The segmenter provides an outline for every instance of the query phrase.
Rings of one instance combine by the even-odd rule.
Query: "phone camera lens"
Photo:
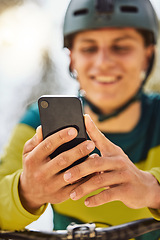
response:
[[[47,101],[42,101],[41,103],[41,107],[46,109],[46,107],[47,109],[49,105]]]

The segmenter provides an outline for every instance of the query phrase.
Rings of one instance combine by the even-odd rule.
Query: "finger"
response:
[[[49,174],[55,175],[54,174],[59,172],[68,167],[76,161],[88,155],[94,150],[95,146],[93,142],[89,140],[87,140],[85,141],[73,148],[60,154],[50,161],[48,162],[47,167],[49,171]],[[66,177],[67,179],[67,174]]]
[[[82,178],[98,171],[102,171],[102,168],[100,162],[102,162],[101,159],[98,154],[93,154],[87,158],[86,161],[83,162],[75,166],[68,170],[64,173],[64,180],[69,183],[75,182],[76,181]],[[99,162],[98,163],[98,164],[95,163]],[[98,166],[99,164],[99,168]]]
[[[100,206],[100,205],[114,201],[120,201],[120,198],[119,197],[123,191],[123,185],[119,185],[111,188],[106,188],[108,189],[104,190],[97,194],[87,198],[85,201],[85,205],[88,207],[93,207]]]
[[[55,192],[53,190],[53,184],[50,184],[49,188],[47,190],[49,196],[50,196],[47,202],[49,202],[53,204],[57,204],[65,201],[69,199],[70,197],[70,192],[75,188],[73,187],[78,186],[79,183],[75,183],[71,185],[72,184],[67,185],[62,185],[60,178],[59,180],[56,185],[57,185],[57,189],[59,186],[59,191],[58,189],[55,195]],[[63,184],[64,184],[64,182],[62,179]],[[59,184],[60,181],[60,186]]]
[[[34,149],[43,139],[42,134],[42,129],[40,125],[39,127],[37,127],[35,135],[30,139],[28,140],[24,146],[23,154],[26,154]]]
[[[66,184],[68,183],[64,182],[63,175],[61,172],[60,174],[56,174],[54,177],[54,182],[52,177],[50,180],[47,180],[47,184],[45,184],[45,191],[44,195],[49,197],[46,202],[48,202],[53,203],[53,204],[62,202],[70,198],[70,192],[74,190],[73,189],[79,185],[85,180],[82,179],[81,181],[71,184]],[[48,173],[47,176],[45,176],[45,179],[48,178]],[[42,177],[44,176],[40,176]]]
[[[101,157],[96,153],[94,153],[90,155],[89,158],[92,159],[93,159]]]
[[[99,172],[112,172],[116,171],[119,173],[126,172],[126,162],[124,157],[120,155],[111,157],[102,157],[97,154],[92,154],[94,155],[89,156],[86,161],[82,162],[82,163],[75,166],[64,173],[64,180],[69,183],[75,182],[83,177]],[[94,187],[94,183],[93,181],[93,185]]]
[[[73,139],[77,136],[77,130],[74,128],[66,128],[54,134],[53,134],[45,139],[38,145],[34,148],[32,152],[30,152],[30,157],[32,157],[36,158],[37,161],[41,161],[48,158],[48,156],[52,153],[61,145],[72,140]]]
[[[89,115],[86,114],[84,117],[85,121],[86,129],[90,138],[94,142],[96,146],[100,151],[102,156],[106,155],[107,154],[108,156],[113,155],[115,150],[116,150],[116,145],[115,145],[110,141],[100,132],[91,119]]]
[[[120,185],[125,182],[124,178],[124,174],[122,172],[118,171],[112,171],[110,172],[100,172],[95,174],[87,181],[76,188],[74,190],[71,194],[72,201],[73,200],[77,200],[83,197],[92,192],[102,188],[108,188],[115,186]]]
[[[37,127],[36,132],[38,141],[41,142],[43,140],[42,127],[41,125]]]

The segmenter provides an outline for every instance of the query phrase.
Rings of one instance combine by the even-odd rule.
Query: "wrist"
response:
[[[38,211],[38,210],[44,205],[36,202],[37,201],[32,201],[36,199],[32,197],[31,197],[28,191],[25,191],[22,186],[21,181],[22,176],[23,172],[20,177],[20,178],[18,186],[18,191],[20,200],[22,205],[25,210],[32,214],[36,214]]]
[[[154,175],[149,172],[147,172],[147,173],[149,177],[150,186],[147,196],[148,194],[148,206],[146,207],[150,208],[155,209],[160,209],[160,185],[158,181]]]

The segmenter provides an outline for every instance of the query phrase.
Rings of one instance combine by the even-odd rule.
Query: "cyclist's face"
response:
[[[113,28],[109,29],[103,29],[91,31],[87,31],[76,34],[76,35],[73,41],[73,46],[71,50],[71,63],[72,69],[76,69],[78,74],[78,79],[80,83],[80,88],[85,90],[88,99],[103,111],[108,110],[107,112],[111,111],[124,103],[132,96],[133,96],[140,86],[142,81],[142,72],[147,69],[148,64],[148,60],[152,53],[152,46],[146,48],[144,45],[144,39],[135,29],[129,28]]]

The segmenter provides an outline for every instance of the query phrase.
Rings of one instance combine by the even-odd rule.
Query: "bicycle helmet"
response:
[[[153,36],[153,43],[156,44],[158,37],[158,30],[159,28],[158,19],[154,9],[150,1],[148,0],[71,0],[65,15],[63,31],[64,37],[64,47],[70,47],[70,36],[78,32],[87,30],[96,29],[107,27],[131,27],[152,32]]]

